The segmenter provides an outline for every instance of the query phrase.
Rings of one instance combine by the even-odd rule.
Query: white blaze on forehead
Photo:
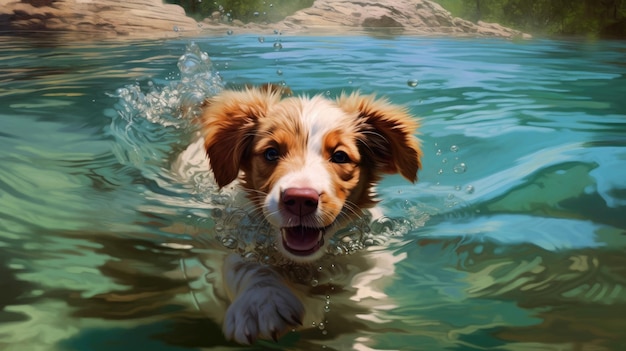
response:
[[[304,126],[308,131],[308,142],[307,149],[311,152],[321,155],[323,150],[324,137],[330,132],[337,129],[344,124],[343,120],[347,118],[346,113],[342,110],[334,103],[320,96],[316,96],[310,99],[306,98],[302,98],[302,104],[301,119]]]
[[[325,165],[327,161],[324,157],[324,140],[326,135],[332,131],[337,129],[340,124],[340,121],[346,118],[345,113],[336,105],[332,102],[320,96],[316,96],[312,98],[301,98],[301,105],[300,118],[304,131],[307,136],[306,154],[304,156],[304,163],[301,169],[295,170],[279,181],[280,186],[284,189],[288,187],[309,187],[315,189],[320,193],[329,191],[331,178]]]
[[[302,177],[310,184],[309,186],[321,193],[330,191],[331,185],[331,178],[325,165],[328,161],[324,155],[324,143],[326,135],[332,131],[337,129],[342,124],[342,120],[346,118],[346,114],[334,103],[320,96],[316,96],[312,98],[302,98],[301,120],[308,137],[307,142],[305,160],[303,167],[300,171]]]
[[[307,138],[307,144],[305,149],[304,162],[301,168],[292,170],[278,180],[266,198],[265,205],[265,210],[269,220],[280,227],[278,211],[281,192],[288,188],[297,187],[311,188],[320,193],[332,193],[334,189],[332,182],[332,177],[326,164],[328,161],[323,154],[325,136],[332,131],[346,125],[343,121],[349,116],[334,103],[320,96],[316,96],[312,98],[301,98],[300,120]]]

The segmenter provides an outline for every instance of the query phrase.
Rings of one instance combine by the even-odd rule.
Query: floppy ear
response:
[[[416,118],[411,116],[403,107],[393,105],[382,99],[376,99],[374,95],[362,96],[357,93],[353,93],[349,95],[343,94],[337,100],[340,107],[346,112],[355,114],[357,117],[361,136],[360,141],[363,145],[364,152],[372,158],[377,166],[377,171],[385,173],[399,173],[411,182],[415,182],[417,178],[417,173],[421,166],[421,151],[419,142],[415,135],[419,124]]]
[[[220,188],[226,186],[237,178],[243,161],[254,137],[259,118],[265,117],[270,106],[281,98],[278,92],[268,89],[248,88],[242,91],[225,91],[205,101],[203,105],[202,123],[205,140],[205,147],[214,176]]]

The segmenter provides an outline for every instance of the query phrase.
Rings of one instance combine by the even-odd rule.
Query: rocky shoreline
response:
[[[87,36],[99,35],[108,37],[149,38],[161,38],[200,35],[204,32],[213,33],[219,32],[258,33],[269,30],[275,30],[285,33],[346,33],[346,31],[385,30],[397,34],[515,38],[531,38],[527,34],[493,23],[475,23],[455,17],[437,3],[427,0],[395,0],[392,5],[370,0],[316,0],[312,7],[301,10],[279,22],[270,24],[243,23],[239,21],[224,21],[224,16],[218,13],[199,22],[187,16],[183,8],[177,5],[165,4],[158,0],[0,0],[0,31],[11,32],[74,33]]]

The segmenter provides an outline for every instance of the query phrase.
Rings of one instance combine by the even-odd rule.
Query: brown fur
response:
[[[298,98],[281,99],[282,90],[266,86],[262,88],[249,87],[241,91],[227,91],[207,101],[203,117],[206,150],[218,185],[222,187],[235,180],[243,170],[243,187],[252,190],[250,197],[255,203],[259,202],[257,190],[266,193],[280,176],[304,161],[302,157],[307,137],[298,118],[300,106]],[[417,181],[417,173],[421,166],[421,153],[418,140],[413,136],[419,124],[405,109],[390,104],[385,100],[353,93],[349,95],[343,94],[335,102],[347,114],[355,115],[350,126],[341,125],[325,137],[324,157],[329,158],[335,150],[345,151],[353,162],[341,164],[328,162],[329,171],[336,175],[336,192],[338,199],[322,199],[340,210],[343,206],[343,202],[347,201],[361,208],[370,207],[376,203],[371,189],[384,173],[399,173],[412,182]],[[268,146],[276,147],[281,153],[286,155],[280,165],[266,163],[263,158],[263,152]]]

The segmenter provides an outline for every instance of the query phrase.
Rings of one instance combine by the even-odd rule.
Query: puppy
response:
[[[415,135],[419,123],[406,110],[370,95],[343,94],[334,101],[320,95],[312,97],[284,97],[279,86],[246,87],[241,91],[227,90],[205,101],[201,118],[205,148],[214,177],[219,187],[224,187],[236,180],[246,192],[247,198],[275,230],[275,247],[284,258],[302,264],[312,263],[325,255],[330,238],[350,221],[363,216],[362,211],[376,205],[374,187],[384,174],[398,173],[414,183],[421,165],[421,149]],[[223,275],[224,287],[231,302],[223,321],[223,330],[226,337],[241,343],[252,343],[259,337],[277,339],[290,328],[302,323],[305,311],[295,284],[272,266],[247,261],[235,254],[226,257]]]

